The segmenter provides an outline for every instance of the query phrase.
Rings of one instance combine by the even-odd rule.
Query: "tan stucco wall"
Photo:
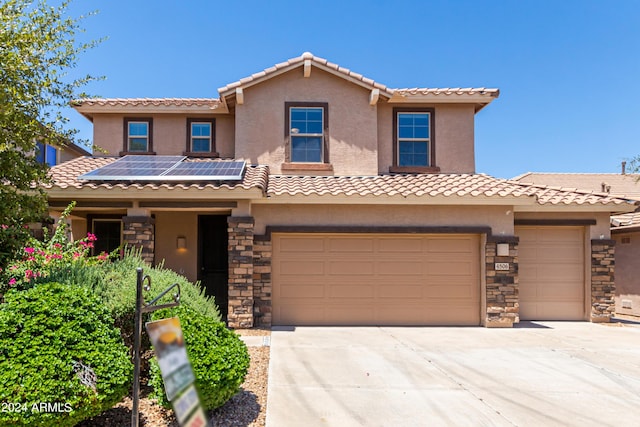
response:
[[[592,239],[610,239],[609,218],[609,213],[605,212],[568,212],[564,213],[552,212],[517,212],[515,218],[518,219],[533,219],[556,220],[568,220],[575,219],[582,220],[586,219],[591,220],[595,219],[598,223],[593,226],[588,226],[588,232],[586,237],[589,241]]]
[[[307,225],[318,226],[325,225],[348,226],[488,226],[492,228],[494,234],[513,235],[513,217],[505,213],[508,209],[501,207],[416,206],[353,205],[349,206],[339,205],[254,205],[252,211],[255,221],[255,234],[264,234],[266,225]]]
[[[163,259],[165,267],[173,270],[185,276],[191,281],[196,281],[198,274],[197,270],[198,256],[198,212],[157,212],[155,215],[156,220],[155,225],[156,238],[155,245],[155,262],[160,263]],[[186,236],[187,249],[182,250],[176,249],[177,236]]]
[[[615,251],[615,258],[616,314],[640,316],[640,270],[638,269],[640,257],[640,232],[616,234],[612,236],[616,242]],[[622,300],[631,300],[631,309],[627,308],[622,308]],[[622,237],[630,237],[630,243],[622,244]]]
[[[329,121],[329,155],[334,175],[377,175],[377,122],[376,106],[369,106],[370,91],[313,67],[309,78],[305,78],[300,68],[244,90],[244,104],[236,106],[236,156],[251,162],[269,165],[271,173],[281,174],[280,168],[285,159],[285,102],[327,102]]]
[[[378,119],[377,132],[379,156],[378,169],[380,173],[388,173],[389,169],[393,162],[393,107],[409,108],[414,107],[419,108],[428,107],[435,108],[434,115],[434,139],[436,147],[436,166],[440,167],[442,173],[475,173],[474,142],[474,107],[470,105],[455,105],[441,104],[437,105],[415,104],[386,104],[380,103],[378,107]]]
[[[159,155],[180,155],[186,150],[187,130],[187,117],[206,117],[201,115],[167,114],[157,114],[155,115],[138,115],[142,117],[153,117],[153,149]],[[94,143],[106,150],[108,155],[116,155],[123,150],[124,126],[124,117],[136,117],[136,115],[108,114],[95,114],[94,119]],[[209,118],[216,117],[216,147],[221,157],[234,157],[233,145],[235,128],[233,116],[228,115],[205,116]]]

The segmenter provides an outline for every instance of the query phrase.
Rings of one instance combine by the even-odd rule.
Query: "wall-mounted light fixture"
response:
[[[176,245],[177,249],[186,249],[186,237],[184,236],[178,236],[177,238]]]
[[[498,243],[497,246],[497,256],[509,256],[509,244],[507,243]]]

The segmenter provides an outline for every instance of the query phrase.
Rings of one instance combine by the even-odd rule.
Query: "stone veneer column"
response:
[[[485,327],[510,327],[519,322],[519,299],[518,276],[518,237],[502,237],[488,236],[485,251],[486,277],[486,310]],[[497,243],[509,243],[509,256],[497,256]],[[495,263],[509,263],[509,270],[495,270]]]
[[[601,240],[595,239],[591,241],[591,314],[590,318],[592,322],[601,322],[605,323],[610,321],[615,309],[614,295],[615,295],[614,271],[615,265],[615,240]]]
[[[144,261],[151,265],[154,263],[155,243],[155,237],[154,228],[155,220],[147,216],[123,216],[123,243],[128,247],[133,247],[139,249],[142,257]]]
[[[272,317],[272,305],[271,294],[272,290],[271,277],[272,242],[267,240],[268,236],[257,236],[254,238],[253,277],[254,305],[254,322],[255,326],[266,327],[271,327]]]
[[[228,326],[232,328],[253,328],[254,320],[253,308],[254,304],[253,285],[253,243],[254,221],[253,217],[228,217],[228,245],[229,267],[228,290]]]

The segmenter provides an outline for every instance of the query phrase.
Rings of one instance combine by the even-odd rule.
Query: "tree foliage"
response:
[[[68,72],[76,66],[80,54],[94,46],[97,42],[78,42],[77,37],[83,30],[80,26],[83,16],[76,19],[67,16],[69,1],[64,1],[55,6],[49,6],[45,0],[0,0],[0,201],[0,225],[17,226],[41,219],[46,212],[46,197],[43,190],[33,184],[46,181],[47,166],[38,164],[33,155],[37,142],[63,147],[67,144],[76,141],[76,131],[66,128],[68,107],[71,100],[87,96],[80,90],[94,77],[88,76],[77,79],[70,78]]]

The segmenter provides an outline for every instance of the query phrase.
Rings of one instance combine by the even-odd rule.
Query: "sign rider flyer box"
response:
[[[204,413],[200,404],[197,392],[193,385],[195,378],[187,354],[184,339],[178,318],[174,317],[146,323],[146,327],[160,367],[167,397],[172,403],[179,425],[192,427],[203,426],[207,423]]]

